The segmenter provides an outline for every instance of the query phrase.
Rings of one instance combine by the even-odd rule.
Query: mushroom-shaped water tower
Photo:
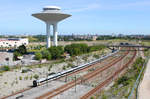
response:
[[[57,30],[57,23],[62,20],[63,20],[71,16],[70,14],[66,14],[61,12],[61,8],[56,6],[48,6],[44,7],[42,12],[33,14],[31,15],[45,22],[46,24],[47,39],[47,47],[48,49],[51,45],[51,44],[50,40],[51,42],[50,36],[50,25],[54,26],[53,27],[53,40],[54,46],[57,46],[58,45],[57,40],[57,33],[58,35]]]

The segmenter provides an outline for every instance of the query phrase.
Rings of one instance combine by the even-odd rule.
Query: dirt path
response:
[[[146,70],[144,76],[144,77],[139,87],[139,99],[150,99],[150,58],[147,64]]]

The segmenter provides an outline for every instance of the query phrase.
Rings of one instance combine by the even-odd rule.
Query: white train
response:
[[[77,66],[73,68],[60,72],[57,73],[49,76],[47,78],[43,78],[36,80],[33,81],[33,87],[35,87],[47,81],[51,81],[64,76],[69,73],[76,71],[77,71],[84,68],[97,63],[98,62],[107,58],[108,57],[113,55],[118,52],[118,50],[112,53],[107,54],[109,55],[105,55],[100,58],[85,64],[83,64],[79,66]]]

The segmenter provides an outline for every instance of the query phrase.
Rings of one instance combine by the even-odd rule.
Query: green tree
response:
[[[48,49],[51,54],[52,58],[52,59],[56,59],[61,58],[61,56],[64,52],[63,48],[64,47],[60,46],[55,47],[57,46],[53,46],[49,48]]]
[[[40,52],[36,52],[35,55],[35,59],[37,60],[41,60],[42,58],[42,54]]]
[[[22,54],[17,50],[15,50],[13,54],[13,59],[16,60],[18,59],[18,56],[22,56]]]
[[[18,47],[18,49],[19,53],[23,55],[27,53],[27,50],[25,45],[22,45]]]
[[[85,53],[87,53],[88,49],[88,45],[83,43],[79,44],[73,44],[65,46],[65,52],[69,53],[71,56],[77,55]]]
[[[22,45],[18,47],[19,48],[15,50],[13,54],[15,56],[13,57],[15,61],[16,60],[18,59],[18,56],[23,56],[21,55],[27,54],[27,50],[25,46],[23,45]]]
[[[51,60],[51,56],[52,57],[50,52],[47,50],[43,50],[42,53],[42,58],[44,58],[48,60]]]

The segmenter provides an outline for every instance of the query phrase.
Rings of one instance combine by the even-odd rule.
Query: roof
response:
[[[48,22],[46,21],[53,22],[58,22],[71,16],[70,14],[58,13],[36,13],[31,15],[43,21],[45,21]]]
[[[70,14],[66,14],[61,12],[61,10],[60,12],[61,8],[56,6],[48,6],[44,7],[42,12],[38,13],[35,13],[31,15],[43,21],[47,22],[51,22],[52,25],[54,22],[58,22],[71,16]]]
[[[61,10],[61,8],[57,6],[46,6],[42,9],[56,9]]]

